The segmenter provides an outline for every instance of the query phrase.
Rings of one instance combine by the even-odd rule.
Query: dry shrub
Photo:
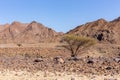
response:
[[[96,40],[92,38],[88,37],[79,36],[75,35],[67,35],[63,37],[62,41],[65,42],[65,45],[62,46],[64,47],[70,51],[71,53],[71,57],[76,57],[81,49],[86,48],[92,46],[96,43]]]

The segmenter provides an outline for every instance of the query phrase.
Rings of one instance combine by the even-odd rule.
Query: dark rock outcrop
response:
[[[103,19],[99,19],[99,20],[87,23],[79,26],[72,30],[71,30],[65,34],[74,34],[79,35],[86,36],[94,38],[96,38],[98,41],[103,42],[109,43],[120,44],[120,17],[118,17],[118,18],[114,20],[109,22]]]

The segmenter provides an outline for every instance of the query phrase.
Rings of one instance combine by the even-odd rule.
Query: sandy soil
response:
[[[62,44],[58,43],[44,43],[32,44],[33,43],[29,44],[24,44],[26,43],[22,44],[19,44],[22,46],[17,46],[19,45],[14,43],[11,43],[7,44],[0,44],[0,48],[10,48],[23,47],[36,47],[49,48],[53,48]]]
[[[106,75],[108,76],[101,75],[97,76],[99,75],[90,75],[86,76],[81,74],[78,75],[70,73],[65,73],[67,72],[61,73],[58,72],[52,73],[45,71],[44,72],[40,71],[39,71],[35,73],[31,73],[26,71],[16,71],[2,70],[4,71],[0,71],[0,80],[120,80],[120,74],[118,75],[112,75],[114,76]]]

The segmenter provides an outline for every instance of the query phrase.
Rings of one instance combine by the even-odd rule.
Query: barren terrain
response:
[[[67,33],[57,32],[52,29],[47,27],[42,24],[35,21],[34,21],[30,23],[24,23],[16,22],[16,21],[10,24],[1,25],[0,28],[0,80],[53,80],[120,80],[120,17],[117,18],[111,21],[107,21],[103,19],[99,19],[95,21],[84,24],[76,27],[76,28],[69,31]],[[62,40],[63,35],[73,34],[83,36],[91,37],[95,39],[96,39],[97,44],[89,48],[87,46],[86,48],[79,51],[79,54],[75,60],[75,58],[70,56],[70,52],[66,49],[62,47],[64,44]]]
[[[57,43],[41,43],[39,44],[22,44],[22,46],[18,46],[17,44],[1,44],[0,53],[0,80],[21,80],[19,79],[28,80],[70,80],[74,79],[77,80],[108,80],[120,80],[119,78],[120,70],[120,63],[114,60],[115,58],[120,56],[119,53],[120,53],[119,50],[120,46],[119,45],[109,44],[98,44],[93,47],[82,50],[79,54],[79,60],[77,61],[69,60],[70,56],[70,52],[60,46],[63,44]],[[66,63],[56,63],[56,61],[54,61],[55,56],[56,57],[59,56],[63,58],[65,62]],[[35,61],[40,58],[42,60],[40,61]]]

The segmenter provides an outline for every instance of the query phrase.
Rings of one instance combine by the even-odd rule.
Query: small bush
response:
[[[71,57],[76,57],[81,49],[92,46],[93,45],[96,43],[96,40],[92,38],[80,36],[74,35],[67,35],[63,37],[62,41],[66,42],[64,43],[66,44],[62,46],[67,49],[71,52]]]

